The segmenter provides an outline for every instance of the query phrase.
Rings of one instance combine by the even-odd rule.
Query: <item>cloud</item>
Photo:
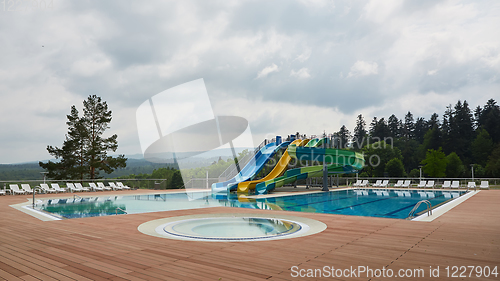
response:
[[[273,63],[272,65],[266,67],[259,72],[258,73],[256,79],[258,79],[266,76],[273,72],[278,72],[279,70],[278,66],[277,65]]]
[[[295,77],[302,79],[310,78],[311,76],[309,72],[308,68],[301,68],[301,69],[297,71],[291,70],[290,76]]]
[[[378,64],[374,62],[369,62],[357,60],[354,64],[350,69],[350,72],[348,73],[347,78],[365,76],[378,74]]]

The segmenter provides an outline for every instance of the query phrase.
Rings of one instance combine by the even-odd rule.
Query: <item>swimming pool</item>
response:
[[[77,218],[122,214],[126,214],[214,207],[233,207],[257,209],[278,210],[306,212],[379,217],[402,219],[406,219],[412,208],[421,200],[427,200],[434,206],[459,197],[465,193],[464,191],[422,191],[416,190],[370,189],[354,190],[350,189],[336,191],[258,198],[238,197],[234,195],[227,196],[215,195],[209,192],[183,193],[165,193],[161,194],[101,197],[55,199],[43,200],[38,203],[36,208],[62,218]],[[423,203],[415,213],[424,211],[426,207]]]

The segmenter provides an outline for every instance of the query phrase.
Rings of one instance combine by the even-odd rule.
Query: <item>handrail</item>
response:
[[[254,148],[254,152],[252,153],[250,152],[246,155],[240,159],[237,159],[238,164],[240,167],[244,167],[248,164],[255,154],[259,152],[261,148],[268,144],[268,143],[272,142],[273,139],[269,140],[265,138],[258,146]],[[224,172],[221,173],[219,177],[219,181],[224,181],[235,176],[239,173],[236,163],[229,165]]]
[[[119,210],[123,212],[125,214],[129,214],[127,212],[119,207],[118,206],[115,210],[115,215],[117,215],[118,211]]]
[[[415,205],[408,215],[408,218],[413,218],[415,212],[422,203],[425,203],[427,206],[427,212],[428,216],[432,215],[432,204],[427,200],[421,200]]]

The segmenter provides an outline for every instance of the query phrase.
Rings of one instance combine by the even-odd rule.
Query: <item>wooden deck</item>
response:
[[[325,266],[341,269],[363,266],[373,269],[391,269],[395,275],[399,269],[407,270],[424,269],[424,278],[393,278],[393,280],[469,280],[498,280],[500,277],[474,278],[475,271],[470,278],[447,278],[446,266],[463,266],[500,267],[500,190],[486,190],[477,194],[432,222],[419,222],[391,219],[291,212],[281,213],[310,218],[324,222],[329,227],[321,233],[306,237],[262,242],[192,242],[153,237],[141,233],[136,229],[140,224],[152,220],[172,216],[208,213],[223,213],[232,212],[247,213],[272,211],[232,208],[213,208],[51,221],[42,221],[8,206],[26,201],[29,196],[0,196],[0,279],[11,280],[264,280],[314,280],[322,278],[293,278],[291,269],[294,265],[296,271],[303,269],[302,273],[322,270]],[[324,278],[328,280],[388,280],[382,277],[376,278],[358,273],[356,277]],[[439,278],[429,278],[429,269],[439,267]],[[116,191],[122,195],[137,191]]]

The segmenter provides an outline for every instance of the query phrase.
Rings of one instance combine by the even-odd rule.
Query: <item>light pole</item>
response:
[[[470,164],[470,165],[472,169],[472,181],[474,181],[474,164]]]
[[[420,181],[422,181],[422,167],[424,166],[419,166],[420,174]]]

